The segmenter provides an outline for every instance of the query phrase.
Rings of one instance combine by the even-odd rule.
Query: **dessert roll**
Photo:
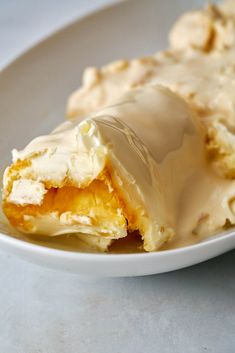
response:
[[[3,209],[11,224],[22,232],[52,236],[68,233],[81,233],[112,240],[127,236],[128,231],[138,230],[143,238],[145,250],[155,250],[174,235],[175,218],[174,210],[178,201],[178,195],[191,171],[188,167],[195,162],[188,158],[191,149],[199,150],[198,137],[187,106],[182,100],[164,88],[157,86],[134,91],[123,98],[119,103],[96,114],[81,122],[65,122],[49,135],[36,138],[22,151],[13,150],[13,164],[6,169],[4,177],[3,200]],[[186,166],[187,172],[180,173],[182,157]]]
[[[143,248],[147,251],[155,251],[177,234],[183,233],[188,235],[199,232],[207,235],[223,227],[228,218],[232,224],[234,217],[227,203],[218,215],[226,185],[219,188],[215,198],[214,189],[216,183],[207,165],[203,142],[204,136],[193,117],[192,113],[186,102],[169,90],[157,85],[131,91],[120,99],[116,104],[99,111],[80,122],[65,122],[49,135],[36,138],[22,151],[13,150],[13,164],[6,169],[4,177],[3,198],[3,210],[12,225],[22,232],[26,233],[53,236],[76,233],[102,240],[101,249],[105,250],[113,240],[126,237],[129,232],[138,231],[143,239]]]

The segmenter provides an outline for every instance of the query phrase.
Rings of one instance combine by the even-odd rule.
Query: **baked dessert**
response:
[[[181,200],[182,190],[189,181],[200,173],[205,164],[201,131],[194,124],[189,108],[185,102],[167,89],[157,85],[134,90],[128,93],[116,104],[97,112],[81,122],[65,122],[50,135],[36,138],[23,151],[13,151],[13,163],[6,171],[4,177],[3,209],[11,224],[22,232],[52,236],[70,233],[81,233],[112,240],[124,237],[130,232],[138,230],[144,240],[144,250],[154,251],[175,234],[178,206]],[[192,225],[194,229],[198,223]]]

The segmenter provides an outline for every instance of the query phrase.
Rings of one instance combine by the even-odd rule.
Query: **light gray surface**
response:
[[[226,255],[197,266],[168,274],[138,278],[114,279],[82,279],[75,275],[63,274],[40,268],[6,256],[1,256],[0,269],[1,288],[0,295],[1,306],[0,329],[0,353],[147,353],[195,353],[202,352],[225,353],[235,351],[235,310],[234,251]]]
[[[0,0],[0,67],[6,64],[21,52],[25,50],[39,40],[58,28],[84,15],[102,7],[113,3],[118,0],[94,0],[90,1],[84,0],[19,0]]]
[[[183,270],[167,274],[142,278],[112,279],[90,279],[52,271],[38,267],[1,252],[0,257],[0,353],[66,353],[70,352],[89,353],[140,353],[205,352],[226,353],[235,351],[235,271],[234,260],[235,250],[227,254],[205,263]],[[88,1],[74,0],[60,1],[0,0],[0,65],[2,66],[10,59],[37,39],[57,26],[82,13],[107,1]]]

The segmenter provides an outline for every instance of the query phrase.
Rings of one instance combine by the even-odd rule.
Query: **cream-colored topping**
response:
[[[106,162],[107,151],[107,147],[102,143],[102,139],[98,130],[94,124],[85,121],[80,124],[65,122],[50,135],[39,137],[33,140],[24,150],[20,151],[13,150],[13,162],[20,160],[30,160],[30,165],[20,170],[18,175],[22,178],[28,178],[39,182],[41,181],[50,183],[53,187],[62,186],[65,181],[69,181],[72,184],[79,187],[83,187],[87,185],[98,176],[103,169]],[[7,174],[4,175],[7,179]]]

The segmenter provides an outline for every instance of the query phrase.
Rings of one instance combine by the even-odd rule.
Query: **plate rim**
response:
[[[220,233],[216,234],[210,238],[204,240],[198,243],[177,248],[174,249],[162,250],[152,252],[130,253],[119,253],[97,252],[97,253],[68,250],[59,249],[32,243],[22,239],[19,239],[13,236],[10,236],[1,232],[0,233],[0,243],[2,242],[8,245],[16,245],[16,247],[20,249],[24,249],[30,251],[38,250],[39,254],[49,254],[55,257],[62,255],[64,258],[67,257],[73,259],[79,255],[79,257],[84,259],[90,257],[94,257],[98,258],[102,260],[109,258],[113,258],[117,259],[122,258],[141,258],[146,257],[151,258],[157,256],[159,257],[168,256],[175,254],[191,252],[195,250],[200,250],[200,248],[204,248],[210,246],[211,243],[216,244],[235,236],[235,229],[232,231],[227,231]]]

